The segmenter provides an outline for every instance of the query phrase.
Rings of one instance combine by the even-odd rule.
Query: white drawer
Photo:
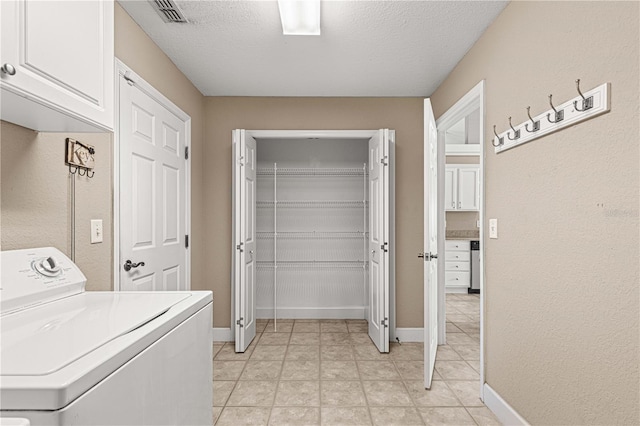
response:
[[[445,254],[445,261],[448,262],[469,262],[470,260],[470,251],[446,251]]]
[[[448,251],[454,251],[452,250],[461,251],[469,251],[470,249],[470,241],[468,240],[445,240],[445,250]]]
[[[445,264],[445,271],[470,271],[470,263],[468,262],[452,262],[446,261]]]
[[[470,286],[470,272],[455,272],[445,271],[445,286]]]

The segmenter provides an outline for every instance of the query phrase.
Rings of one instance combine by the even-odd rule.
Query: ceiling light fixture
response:
[[[284,35],[320,35],[320,0],[278,0],[279,9]]]

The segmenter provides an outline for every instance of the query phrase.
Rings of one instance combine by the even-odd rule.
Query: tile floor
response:
[[[235,354],[233,343],[214,343],[214,395],[213,408],[215,425],[476,425],[495,425],[500,423],[479,399],[479,299],[477,295],[450,294],[446,296],[448,344],[438,348],[434,380],[431,390],[423,389],[423,345],[415,343],[391,343],[390,354],[380,354],[368,337],[366,320],[278,320],[276,333],[272,321],[260,321],[256,338],[244,354]]]

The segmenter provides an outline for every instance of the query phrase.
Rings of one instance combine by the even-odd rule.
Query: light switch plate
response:
[[[103,242],[103,221],[99,219],[95,219],[97,220],[91,220],[91,244],[94,244]]]
[[[498,224],[497,219],[489,219],[489,238],[493,239],[497,239],[498,237]]]

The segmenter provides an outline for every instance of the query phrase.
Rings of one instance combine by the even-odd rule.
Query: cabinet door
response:
[[[479,167],[466,167],[458,169],[458,191],[457,206],[458,210],[472,210],[476,211],[479,210]]]
[[[113,57],[113,20],[114,6],[111,0],[91,1],[54,1],[8,0],[1,2],[2,48],[0,63],[12,65],[16,74],[1,73],[1,85],[7,96],[3,101],[3,118],[37,130],[50,131],[76,130],[66,123],[64,128],[56,128],[58,122],[50,116],[52,111],[79,121],[78,129],[83,130],[87,124],[98,130],[113,130],[113,86],[114,82]],[[26,98],[31,104],[31,108],[18,98]],[[5,99],[15,103],[4,108]]]
[[[444,202],[445,210],[448,211],[456,210],[457,206],[457,167],[448,167],[448,165],[445,169],[444,180],[445,181],[444,188]]]

